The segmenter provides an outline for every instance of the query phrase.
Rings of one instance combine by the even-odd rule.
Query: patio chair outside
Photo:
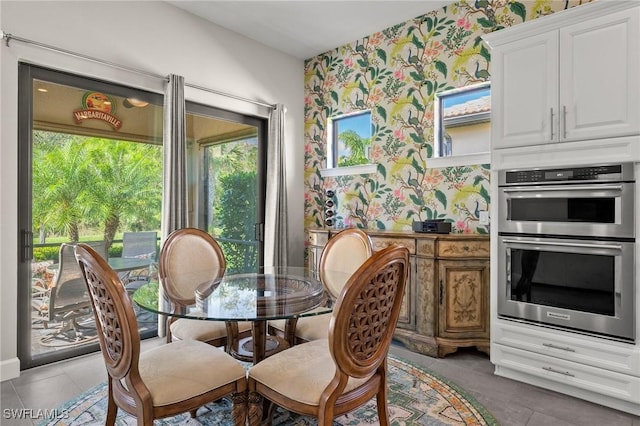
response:
[[[151,259],[150,267],[137,270],[118,273],[120,278],[130,294],[150,280],[153,269],[154,270],[157,257],[157,231],[144,231],[142,232],[123,232],[123,242],[122,257],[125,258]]]
[[[54,331],[41,337],[40,341],[44,346],[51,345],[57,339],[62,339],[74,344],[95,339],[95,332],[89,337],[84,335],[82,329],[90,328],[95,331],[95,327],[83,327],[78,323],[78,319],[92,314],[91,305],[80,267],[75,259],[75,244],[64,243],[60,245],[58,270],[54,283],[50,289],[48,301],[48,325],[58,322],[62,324]],[[105,260],[107,256],[106,243],[103,241],[86,243],[93,247]]]

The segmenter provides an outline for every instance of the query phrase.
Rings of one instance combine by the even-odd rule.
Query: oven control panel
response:
[[[624,164],[604,165],[597,165],[577,167],[540,169],[512,170],[502,171],[499,175],[499,185],[507,185],[551,183],[577,181],[597,181],[601,182],[606,181],[633,181],[633,163],[622,163]]]

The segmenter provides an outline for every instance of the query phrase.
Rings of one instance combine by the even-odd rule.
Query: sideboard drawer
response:
[[[444,239],[438,241],[438,257],[455,258],[489,258],[490,252],[490,244],[488,240],[472,240],[466,239],[461,241],[457,241],[453,239]]]
[[[414,255],[416,251],[415,248],[415,240],[412,238],[398,238],[376,237],[371,237],[372,242],[374,251],[378,251],[383,249],[393,244],[401,245],[409,249],[410,254]]]
[[[419,238],[417,241],[417,255],[431,257],[435,257],[436,247],[436,239]]]

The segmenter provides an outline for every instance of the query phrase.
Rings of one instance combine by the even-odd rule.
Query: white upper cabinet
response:
[[[599,139],[640,134],[640,2],[611,2],[601,1],[561,12],[485,36],[485,39],[492,49],[492,149],[536,145],[557,142]]]
[[[493,51],[491,64],[493,85],[492,96],[492,134],[493,148],[533,145],[557,140],[558,82],[558,35],[556,31],[534,36],[505,45]]]

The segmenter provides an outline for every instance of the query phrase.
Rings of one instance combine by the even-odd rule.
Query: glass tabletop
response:
[[[189,306],[181,313],[172,312],[158,303],[158,283],[145,284],[133,294],[133,299],[136,304],[145,309],[156,313],[186,318],[222,321],[248,321],[286,319],[325,314],[331,313],[332,307],[326,307],[327,298],[322,284],[315,273],[306,268],[290,267],[286,268],[270,268],[260,273],[229,274],[220,279],[199,284],[194,295],[195,303]]]

